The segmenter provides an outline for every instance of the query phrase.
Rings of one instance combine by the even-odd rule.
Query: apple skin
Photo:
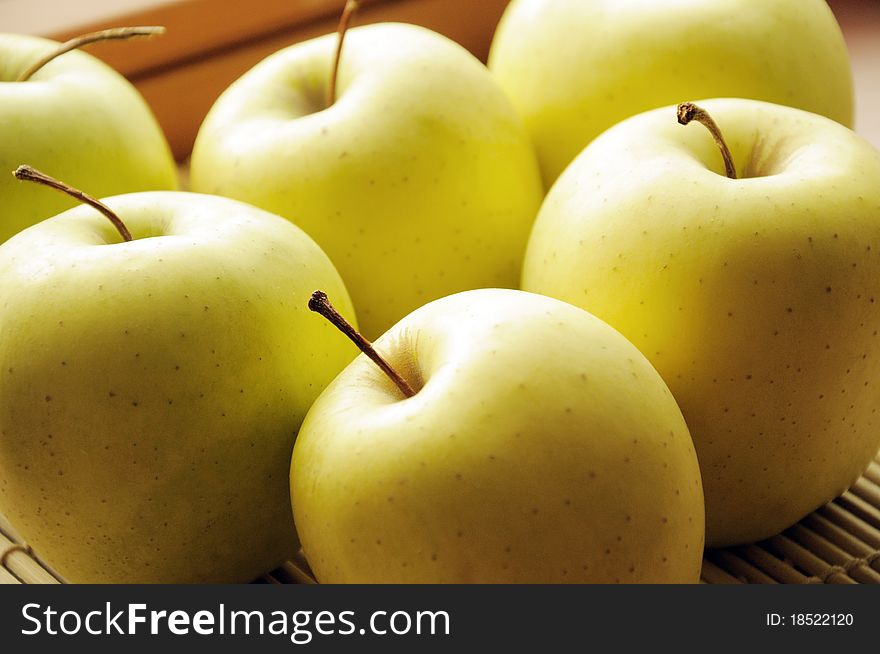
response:
[[[85,52],[71,51],[50,62],[25,83],[13,81],[26,67],[56,46],[56,42],[36,37],[0,33],[0,152],[0,243],[27,227],[76,205],[76,201],[59,193],[48,192],[32,184],[18,184],[10,173],[21,164],[29,164],[97,197],[147,190],[174,190],[177,186],[176,167],[164,135],[150,110],[135,88],[116,71]]]
[[[653,0],[513,0],[503,15],[492,44],[488,65],[522,116],[537,149],[546,188],[590,141],[623,118],[658,107],[700,97],[743,97],[784,104],[819,113],[851,127],[853,119],[853,84],[847,50],[839,27],[825,0],[696,0],[664,2]]]
[[[319,582],[417,583],[697,582],[700,574],[704,528],[703,501],[698,465],[687,427],[667,387],[644,357],[621,335],[586,312],[553,299],[512,290],[481,289],[439,299],[408,315],[378,340],[375,347],[420,391],[407,400],[365,355],[358,356],[323,392],[307,415],[293,452],[291,486],[295,519],[306,556]]]
[[[485,286],[517,287],[529,231],[544,195],[535,154],[521,121],[484,66],[464,49],[439,35],[414,25],[380,24],[354,28],[347,33],[340,65],[337,103],[324,110],[324,96],[337,37],[330,35],[289,47],[267,58],[232,85],[217,101],[199,131],[192,158],[192,189],[240,199],[289,218],[311,235],[333,260],[350,290],[364,334],[373,339],[402,317],[427,301],[458,291]]]
[[[531,237],[523,274],[523,287],[582,306],[618,329],[645,353],[669,385],[691,429],[701,465],[707,508],[707,544],[717,546],[751,542],[775,534],[844,491],[863,471],[880,445],[877,391],[880,356],[880,154],[854,133],[831,120],[795,109],[750,100],[724,99],[697,102],[713,116],[729,145],[741,179],[726,179],[719,151],[704,126],[677,124],[674,106],[631,117],[595,140],[568,168],[548,195]]]
[[[0,427],[0,510],[36,551],[70,581],[96,583],[246,582],[295,554],[298,543],[290,513],[288,477],[293,440],[308,407],[323,388],[354,356],[332,327],[315,321],[305,305],[315,287],[332,288],[342,313],[354,317],[343,283],[326,256],[305,234],[284,219],[231,200],[173,192],[151,192],[107,198],[136,239],[124,244],[108,220],[89,207],[78,207],[30,228],[0,246]]]

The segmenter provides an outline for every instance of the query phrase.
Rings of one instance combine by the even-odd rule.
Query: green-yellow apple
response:
[[[71,198],[26,184],[18,184],[9,173],[20,164],[29,163],[100,197],[136,191],[176,189],[176,168],[166,140],[149,108],[134,87],[114,70],[85,52],[71,51],[53,59],[26,81],[15,81],[30,65],[59,46],[56,42],[36,37],[0,33],[0,199],[0,243],[25,228],[75,205]]]
[[[311,235],[336,264],[351,293],[364,333],[373,338],[423,303],[457,291],[486,286],[517,286],[527,237],[543,195],[535,153],[519,118],[484,66],[460,46],[421,27],[397,24],[378,24],[348,30],[339,68],[337,100],[328,107],[325,100],[337,37],[327,36],[292,46],[269,57],[232,85],[217,101],[199,131],[192,158],[192,188],[244,200],[289,218]]]
[[[434,301],[405,317],[376,342],[376,349],[416,392],[407,398],[366,355],[357,357],[323,392],[308,413],[294,449],[291,470],[291,492],[296,524],[310,565],[320,582],[697,582],[700,572],[704,531],[703,497],[696,454],[681,412],[661,378],[635,347],[609,326],[584,311],[557,300],[513,290],[481,288]]]
[[[524,288],[566,300],[592,312],[622,332],[651,360],[677,398],[694,438],[702,470],[707,512],[707,544],[720,545],[748,542],[773,535],[845,490],[868,464],[880,444],[877,390],[880,362],[880,154],[850,130],[826,118],[792,108],[744,99],[702,101],[729,145],[739,179],[726,178],[714,139],[700,125],[679,126],[672,106],[633,117],[607,131],[586,148],[559,179],[544,203],[531,238],[523,274]]]
[[[321,390],[354,356],[332,327],[315,320],[304,306],[312,289],[327,284],[336,290],[343,313],[353,314],[343,283],[326,255],[300,230],[282,218],[232,200],[174,192],[146,192],[105,199],[130,230],[134,240],[124,243],[108,220],[89,207],[78,207],[29,228],[0,247],[0,509],[31,546],[67,579],[76,582],[245,582],[295,554],[297,541],[290,513],[288,474],[293,442],[304,413]]]
[[[851,127],[853,108],[852,78],[845,44],[832,12],[823,0],[532,0],[513,0],[506,10],[493,41],[489,61],[491,70],[522,116],[538,151],[545,183],[548,187],[584,146],[610,126],[635,113],[697,97],[744,97],[784,104],[820,113]]]

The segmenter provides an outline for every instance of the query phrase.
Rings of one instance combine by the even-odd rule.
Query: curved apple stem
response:
[[[731,179],[737,179],[736,171],[732,156],[728,147],[725,142],[718,126],[709,114],[705,110],[691,102],[685,102],[678,105],[677,110],[677,116],[678,122],[682,125],[686,125],[694,120],[702,124],[708,129],[719,148],[723,159],[727,177]]]
[[[109,219],[125,241],[133,241],[132,236],[123,222],[111,209],[96,199],[70,186],[27,165],[20,165],[12,174],[19,180],[35,182],[61,191],[83,203],[90,205]]]
[[[330,302],[327,294],[319,290],[312,292],[308,305],[309,309],[320,314],[340,330],[389,377],[407,398],[413,397],[416,393],[405,379],[376,351],[371,342],[359,333],[333,306]]]
[[[337,82],[338,72],[344,39],[346,33],[353,15],[358,10],[359,6],[358,0],[347,0],[340,19],[337,29],[338,38],[326,96],[326,106],[330,108],[336,101]]]
[[[21,82],[27,81],[40,69],[54,59],[72,50],[77,49],[95,42],[118,39],[127,39],[139,37],[151,37],[164,34],[166,30],[161,26],[138,26],[136,27],[127,27],[113,28],[81,35],[65,42],[33,63],[23,72],[19,76],[16,81]]]

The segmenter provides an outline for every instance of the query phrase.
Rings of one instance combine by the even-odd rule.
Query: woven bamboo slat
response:
[[[0,585],[13,584],[21,584],[22,582],[5,569],[0,567]]]
[[[9,526],[5,519],[0,516],[0,573],[0,583],[55,584],[59,583],[58,579],[39,561]]]
[[[702,579],[703,583],[714,584],[737,584],[742,583],[741,580],[733,576],[729,573],[713,563],[709,559],[705,559],[703,564],[702,575]]]
[[[843,494],[835,501],[859,518],[876,531],[880,531],[880,506],[873,505],[868,501],[864,499],[850,490]]]
[[[746,558],[731,550],[716,550],[707,552],[704,559],[713,562],[720,568],[739,580],[743,583],[777,583],[777,578],[768,574]],[[786,580],[789,582],[798,582],[798,578]]]
[[[863,476],[877,485],[880,486],[880,464],[875,461],[870,464],[868,468],[865,472]]]
[[[880,530],[875,529],[837,503],[830,503],[812,515],[826,520],[842,531],[848,534],[853,540],[864,542],[875,555],[872,566],[880,562],[876,554],[880,549]]]
[[[780,534],[757,544],[724,549],[707,550],[704,559],[701,582],[711,584],[761,583],[826,583],[841,584],[880,583],[880,452],[866,472],[847,492]],[[62,584],[63,580],[35,555],[15,532],[4,517],[0,514],[0,584]],[[258,579],[256,583],[276,584],[315,583],[306,561],[300,556]]]

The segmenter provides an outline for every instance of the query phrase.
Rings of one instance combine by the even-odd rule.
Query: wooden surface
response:
[[[866,137],[875,147],[880,148],[880,0],[832,0],[830,4],[843,30],[851,58],[855,84],[856,106],[856,131]]]
[[[118,25],[164,25],[168,31],[162,38],[137,42],[98,44],[88,50],[121,71],[139,88],[156,114],[178,159],[187,158],[199,126],[208,110],[222,91],[232,82],[268,55],[288,45],[334,31],[344,2],[340,0],[187,0],[155,1],[147,8],[138,0],[139,10],[125,16],[118,15],[119,2],[115,4],[113,16],[80,24],[71,24],[62,30],[36,29],[40,21],[26,18],[31,0],[0,0],[0,10],[5,2],[15,4],[21,14],[17,22],[26,31],[61,40],[86,32]],[[446,34],[485,60],[494,28],[508,0],[363,0],[354,24],[394,21],[416,23]],[[86,4],[101,3],[106,0],[87,0]]]
[[[0,31],[24,34],[47,35],[57,34],[86,25],[101,22],[112,22],[117,18],[122,18],[133,13],[165,4],[180,2],[185,0],[0,0]]]
[[[179,160],[188,157],[196,131],[208,109],[225,87],[266,56],[292,43],[333,31],[343,0],[85,0],[0,0],[0,30],[44,35],[61,40],[90,30],[123,24],[163,24],[169,29],[165,37],[148,41],[96,45],[89,50],[127,75],[140,89],[156,113]],[[363,4],[356,25],[389,20],[417,23],[446,34],[485,60],[493,31],[508,0],[362,0]],[[880,0],[831,0],[830,4],[843,28],[851,55],[856,87],[857,130],[880,149]]]

